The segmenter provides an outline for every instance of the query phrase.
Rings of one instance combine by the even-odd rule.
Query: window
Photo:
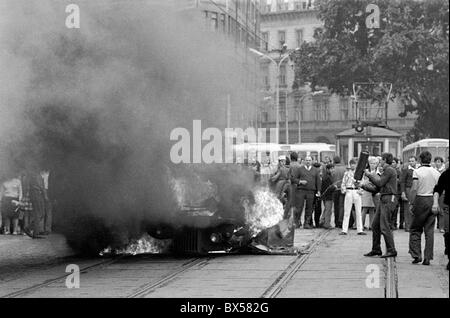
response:
[[[269,32],[263,32],[262,35],[263,42],[262,45],[263,50],[268,51],[269,36]]]
[[[288,7],[289,3],[287,1],[283,0],[277,0],[277,10],[280,11],[287,11],[288,9]]]
[[[279,82],[280,87],[285,86],[286,86],[286,65],[284,64],[282,65],[280,65]]]
[[[325,121],[329,120],[329,101],[327,96],[318,96],[313,98],[313,104],[315,116],[315,120],[318,121]]]
[[[211,15],[211,30],[216,31],[218,28],[218,14],[216,12],[212,12],[210,13]]]
[[[220,17],[220,27],[222,32],[225,33],[226,33],[226,16],[225,14],[221,14]]]
[[[295,95],[294,100],[294,106],[296,110],[299,117],[298,119],[300,120],[304,120],[303,108],[302,97],[299,95]]]
[[[266,111],[262,111],[261,116],[262,123],[263,122],[267,122],[269,121],[268,118],[269,120],[268,116],[268,112]]]
[[[303,42],[303,31],[302,29],[298,29],[297,31],[296,29],[296,47],[299,48],[300,48]]]
[[[263,81],[262,83],[264,88],[267,90],[270,88],[270,82],[269,71],[269,67],[266,65],[265,65],[261,67]]]
[[[340,97],[339,102],[340,116],[340,120],[349,120],[349,101],[348,97]]]
[[[278,31],[278,39],[280,48],[285,44],[286,34],[287,33],[283,30],[284,31]]]

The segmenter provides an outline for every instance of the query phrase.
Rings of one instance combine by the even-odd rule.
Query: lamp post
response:
[[[286,54],[282,57],[278,63],[272,58],[269,56],[255,49],[251,48],[249,48],[250,51],[255,54],[262,58],[266,58],[268,59],[276,65],[276,72],[277,70],[276,77],[277,78],[276,85],[276,99],[275,103],[276,113],[276,138],[275,143],[279,143],[279,123],[280,125],[279,118],[279,99],[280,77],[280,69],[281,65],[290,55],[291,54]],[[288,123],[286,123],[286,136],[288,136]],[[286,119],[287,122],[287,117]],[[286,115],[287,116],[287,112]]]
[[[300,111],[300,107],[303,102],[303,99],[308,96],[315,96],[319,94],[321,94],[324,92],[321,90],[318,91],[310,92],[302,96],[299,101],[299,108],[297,112],[298,116],[298,142],[300,145],[301,141],[301,124]]]

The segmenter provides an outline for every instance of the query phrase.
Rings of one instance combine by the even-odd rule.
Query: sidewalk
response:
[[[368,236],[357,236],[355,231],[350,231],[348,236],[339,236],[339,230],[335,229],[325,239],[311,255],[278,297],[304,297],[321,298],[325,297],[360,298],[384,298],[384,259],[363,257],[363,254],[371,250],[372,232],[367,232]],[[398,289],[399,297],[426,297],[449,298],[448,286],[449,280],[449,275],[445,267],[447,263],[447,257],[443,255],[444,249],[442,234],[436,231],[435,236],[435,257],[430,266],[418,265],[412,265],[408,249],[409,233],[399,230],[393,233],[399,255],[396,259],[398,272]],[[366,267],[372,264],[377,265],[380,271],[379,288],[367,288],[366,281],[371,269],[375,266]]]
[[[25,271],[46,267],[57,262],[62,258],[70,256],[75,253],[67,246],[65,238],[61,235],[57,234],[52,234],[42,239],[32,239],[27,236],[21,235],[0,235],[0,282],[11,279],[13,276],[20,275]]]

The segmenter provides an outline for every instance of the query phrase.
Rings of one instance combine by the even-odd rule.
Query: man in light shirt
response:
[[[354,174],[356,167],[356,161],[351,158],[350,162],[350,169],[344,175],[341,186],[341,192],[345,194],[344,207],[344,215],[341,235],[347,235],[351,211],[354,204],[355,208],[356,222],[357,227],[358,235],[366,235],[363,230],[362,217],[361,211],[362,209],[362,203],[361,199],[362,191],[357,187],[356,182],[354,178]]]
[[[422,261],[421,242],[422,231],[425,233],[425,245],[423,265],[428,265],[433,258],[434,238],[434,231],[436,216],[432,210],[434,189],[440,177],[440,173],[435,169],[430,166],[432,156],[430,152],[425,151],[420,154],[421,167],[413,171],[413,184],[411,190],[411,200],[413,217],[410,230],[409,248],[409,252],[414,259],[412,263],[416,264]]]

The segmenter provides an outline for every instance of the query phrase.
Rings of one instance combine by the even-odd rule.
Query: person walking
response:
[[[400,182],[401,198],[403,206],[404,216],[404,222],[400,221],[400,229],[404,228],[406,232],[409,232],[412,216],[411,212],[411,208],[409,202],[410,193],[413,181],[413,172],[417,167],[417,159],[414,155],[408,158],[408,166],[402,169],[400,178]]]
[[[295,198],[296,216],[294,213],[294,218],[297,228],[301,226],[301,216],[306,200],[304,229],[311,229],[313,203],[315,193],[320,196],[320,192],[321,182],[318,170],[312,166],[312,158],[308,155],[305,159],[305,166],[299,166],[295,165],[291,162],[290,173],[290,181],[295,193]],[[291,155],[291,160],[295,159]]]
[[[344,205],[345,195],[340,192],[342,191],[334,191],[333,195],[334,213],[334,221],[336,227],[341,228],[343,220],[344,212]],[[345,165],[341,164],[341,160],[339,156],[335,156],[333,159],[334,165],[334,170],[332,175],[333,179],[333,184],[334,182],[338,190],[339,188],[340,190],[343,177],[347,169]]]
[[[368,177],[369,181],[379,188],[380,200],[376,208],[376,212],[372,224],[372,251],[363,255],[368,257],[379,256],[384,258],[397,256],[393,235],[390,225],[390,218],[396,206],[397,176],[395,169],[391,166],[393,159],[392,153],[382,153],[380,164],[381,176],[374,175],[367,170],[363,173]],[[382,234],[386,245],[386,253],[382,256],[381,243],[381,236]],[[366,185],[362,184],[362,188],[364,189]]]
[[[352,210],[352,206],[355,205],[355,221],[358,233],[358,235],[365,235],[363,229],[361,211],[361,190],[356,184],[356,180],[354,179],[354,175],[356,167],[356,162],[353,158],[349,162],[350,168],[344,175],[341,185],[341,192],[345,194],[344,209],[344,215],[341,235],[347,235],[349,224],[350,217]]]
[[[411,190],[411,199],[413,216],[410,230],[409,247],[409,252],[413,258],[413,265],[422,262],[421,239],[423,231],[425,235],[425,248],[424,252],[423,265],[429,265],[433,258],[434,240],[434,231],[436,216],[432,211],[433,201],[434,189],[439,180],[440,174],[438,171],[430,166],[432,157],[431,152],[424,151],[419,155],[421,166],[413,172],[413,184]]]
[[[321,199],[324,204],[324,209],[319,222],[319,226],[327,229],[331,229],[331,218],[333,203],[333,194],[337,187],[333,183],[333,178],[332,176],[334,168],[334,164],[328,163],[325,167],[325,171],[322,179],[321,188],[321,192],[322,194]]]
[[[449,242],[450,238],[449,231],[449,215],[450,195],[448,195],[450,192],[450,169],[447,167],[445,171],[440,175],[438,182],[434,188],[432,212],[436,215],[441,209],[444,216],[444,231],[445,229],[444,237],[445,249],[445,253],[450,261],[449,248]],[[442,204],[440,204],[440,198],[444,196]],[[449,270],[449,261],[446,268]]]

